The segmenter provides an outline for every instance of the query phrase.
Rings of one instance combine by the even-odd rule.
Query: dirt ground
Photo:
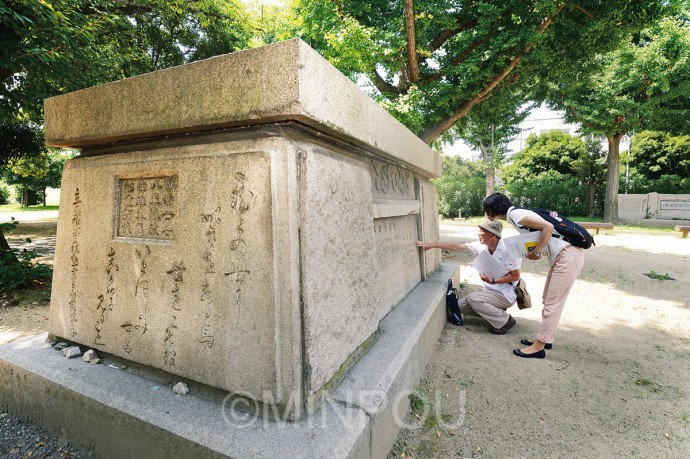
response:
[[[513,357],[511,349],[520,347],[519,339],[535,337],[540,323],[540,297],[548,266],[546,261],[524,261],[522,272],[533,298],[533,308],[521,311],[514,307],[508,311],[517,319],[517,326],[504,336],[490,335],[488,323],[469,317],[463,327],[446,326],[418,389],[412,411],[389,457],[440,458],[690,458],[690,239],[681,239],[678,233],[628,233],[617,230],[595,237],[597,245],[586,252],[585,265],[567,303],[553,348],[542,361]],[[47,304],[45,292],[30,292],[15,305],[0,303],[0,343],[47,328]],[[445,223],[441,225],[442,239],[466,243],[477,238],[477,227],[471,223]],[[480,288],[479,276],[470,266],[471,256],[463,253],[446,253],[444,259],[461,264],[461,276],[472,290]],[[677,280],[655,280],[643,275],[653,271]],[[506,229],[504,236],[516,234]]]
[[[512,349],[521,347],[519,339],[535,337],[540,325],[542,293],[548,262],[524,260],[522,273],[533,299],[532,309],[508,309],[518,323],[505,337],[489,334],[489,325],[478,318],[469,318],[462,328],[447,324],[416,393],[419,409],[405,420],[412,427],[402,431],[389,457],[442,458],[690,458],[690,239],[681,239],[678,233],[625,233],[617,230],[595,237],[596,247],[587,250],[584,267],[567,301],[553,348],[543,360],[513,357]],[[477,239],[476,224],[455,224],[441,224],[442,239],[466,243]],[[480,289],[479,275],[470,267],[471,255],[457,252],[444,254],[444,260],[461,263],[461,278],[468,281],[469,289]],[[654,280],[644,275],[653,271],[677,280]],[[518,234],[506,229],[504,236]]]

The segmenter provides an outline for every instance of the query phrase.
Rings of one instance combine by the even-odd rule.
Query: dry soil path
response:
[[[517,326],[504,336],[490,335],[487,324],[479,319],[467,319],[465,327],[446,326],[418,389],[432,404],[428,414],[409,415],[406,422],[413,428],[404,429],[389,457],[444,458],[690,458],[690,239],[682,239],[675,233],[666,235],[628,234],[614,231],[604,236],[595,236],[597,246],[587,251],[585,264],[566,305],[554,346],[544,360],[525,360],[511,355],[522,337],[535,337],[540,323],[540,299],[548,263],[524,261],[522,273],[533,296],[533,309],[521,311],[514,307],[508,311],[517,319]],[[476,225],[441,225],[442,239],[464,242],[476,240]],[[481,286],[468,254],[445,254],[443,258],[461,263],[461,276],[475,290]],[[653,271],[673,277],[674,281],[653,280],[643,274]]]

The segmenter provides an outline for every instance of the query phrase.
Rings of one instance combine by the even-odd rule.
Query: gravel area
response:
[[[64,439],[49,434],[38,426],[25,422],[21,419],[8,413],[0,413],[0,458],[29,458],[74,459],[93,458],[91,454],[77,449],[72,446]]]

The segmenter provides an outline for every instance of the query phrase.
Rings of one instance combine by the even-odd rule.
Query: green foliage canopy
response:
[[[583,132],[606,136],[609,144],[607,163],[608,173],[604,220],[614,223],[618,218],[617,197],[620,163],[619,146],[622,136],[641,129],[654,129],[675,132],[686,132],[690,127],[690,78],[690,25],[686,12],[678,17],[668,17],[636,34],[631,35],[626,45],[610,53],[598,54],[592,64],[599,69],[589,78],[567,78],[556,83],[548,83],[548,97],[553,108],[566,110],[566,121],[581,123]]]
[[[22,122],[15,120],[13,121],[0,122],[0,171],[13,158],[26,158],[39,156],[45,149],[43,131],[35,124],[28,122]]]
[[[429,143],[447,132],[476,105],[498,87],[519,84],[529,88],[537,79],[545,81],[585,74],[592,68],[588,63],[595,55],[614,49],[628,33],[637,30],[659,15],[665,2],[657,0],[645,2],[584,0],[576,3],[562,3],[544,0],[507,0],[502,2],[473,0],[414,1],[413,31],[405,21],[405,6],[402,0],[365,2],[350,0],[294,0],[295,32],[346,74],[356,80],[365,75],[371,83],[373,92],[395,116]],[[411,34],[415,44],[411,47]]]
[[[503,169],[502,176],[506,182],[536,177],[548,171],[554,171],[564,175],[576,175],[577,172],[574,167],[575,161],[582,156],[587,154],[587,146],[581,139],[560,131],[553,131],[539,135],[531,134],[526,140],[525,147],[512,158],[512,162]]]
[[[606,182],[605,155],[599,142],[575,137],[560,131],[552,131],[538,136],[532,134],[527,139],[525,148],[512,158],[512,163],[504,167],[501,174],[511,195],[526,207],[540,207],[554,209],[565,214],[599,216],[603,204],[602,191]]]
[[[657,179],[664,175],[676,175],[683,177],[690,178],[690,135],[672,136],[668,133],[655,131],[644,131],[635,135],[631,147],[629,165],[642,175],[649,178]]]
[[[238,0],[153,0],[126,2],[115,0],[95,0],[85,1],[63,0],[44,1],[32,0],[17,0],[0,4],[0,41],[4,44],[0,50],[0,121],[14,120],[19,116],[29,116],[40,123],[42,115],[42,105],[45,98],[67,92],[245,48],[251,35],[250,23],[243,6]]]

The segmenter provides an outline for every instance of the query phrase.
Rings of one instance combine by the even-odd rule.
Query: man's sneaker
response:
[[[492,327],[489,331],[493,334],[499,335],[503,335],[507,333],[507,331],[514,327],[516,324],[516,320],[510,315],[509,314],[508,319],[508,320],[505,325],[504,325],[500,328],[496,328]]]

